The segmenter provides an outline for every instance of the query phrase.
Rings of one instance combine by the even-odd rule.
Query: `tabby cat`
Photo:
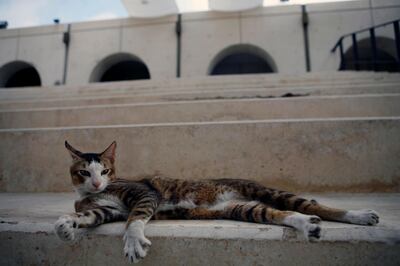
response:
[[[198,181],[172,179],[160,176],[147,177],[139,181],[133,181],[117,178],[115,171],[115,153],[116,145],[114,141],[103,153],[81,153],[66,142],[65,145],[73,159],[70,169],[73,186],[81,197],[75,204],[76,213],[61,216],[55,224],[55,231],[59,238],[65,241],[76,241],[76,229],[93,227],[106,223],[117,221],[126,221],[126,230],[123,238],[124,242],[124,251],[130,262],[136,262],[145,257],[151,244],[144,234],[145,224],[151,219],[227,219],[258,223],[283,225],[293,227],[302,233],[306,239],[315,240],[320,238],[320,219],[365,225],[376,225],[380,219],[374,210],[363,210],[349,211],[327,207],[320,204],[315,201],[301,198],[291,193],[265,187],[253,181],[237,179],[214,179]]]

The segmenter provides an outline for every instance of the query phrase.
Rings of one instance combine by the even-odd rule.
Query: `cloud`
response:
[[[118,15],[112,12],[102,12],[104,13],[100,13],[88,18],[87,19],[87,20],[92,21],[97,20],[101,20],[114,19],[119,17]]]
[[[207,11],[209,8],[208,0],[176,0],[176,3],[181,13],[189,12]]]
[[[41,13],[43,9],[45,9],[49,2],[49,0],[37,0],[33,1],[25,0],[14,0],[7,3],[3,3],[0,7],[0,16],[1,20],[7,20],[10,28],[21,27],[35,26],[41,24]]]

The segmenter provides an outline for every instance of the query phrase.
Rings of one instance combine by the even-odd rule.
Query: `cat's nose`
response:
[[[93,181],[92,183],[95,188],[99,188],[101,184],[101,182],[99,181]]]

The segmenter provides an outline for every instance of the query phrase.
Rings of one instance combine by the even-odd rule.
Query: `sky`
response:
[[[66,23],[82,21],[88,21],[110,19],[127,17],[128,13],[120,0],[0,0],[0,21],[8,21],[8,28],[28,27],[42,25],[53,24],[53,19],[58,18],[61,23]],[[175,0],[181,13],[187,12],[202,11],[208,10],[208,0]],[[294,4],[315,2],[338,1],[350,1],[348,0],[291,0],[283,4]],[[264,0],[264,6],[271,5],[282,4],[279,0]]]

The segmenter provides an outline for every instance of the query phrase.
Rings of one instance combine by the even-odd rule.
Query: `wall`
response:
[[[182,54],[181,77],[206,76],[213,58],[224,49],[234,44],[252,44],[266,51],[273,60],[279,73],[301,73],[306,71],[303,34],[301,22],[301,6],[291,5],[289,6],[266,7],[243,12],[210,12],[188,13],[182,15]],[[67,74],[67,84],[74,85],[87,84],[93,70],[101,60],[115,53],[129,53],[141,59],[148,67],[152,79],[172,78],[176,76],[176,66],[177,44],[175,30],[176,15],[152,19],[142,19],[132,18],[71,24],[71,41]],[[336,71],[340,63],[338,52],[334,54],[329,52],[341,35],[388,21],[400,18],[400,2],[395,0],[362,0],[320,4],[311,4],[307,6],[310,20],[309,29],[312,71]],[[21,60],[32,64],[39,72],[44,86],[50,86],[62,81],[65,49],[62,38],[67,25],[54,25],[40,27],[5,30],[0,30],[0,66],[15,60]],[[377,30],[377,35],[387,36],[392,34],[392,26]],[[345,41],[345,49],[350,48],[351,42]]]
[[[232,45],[239,44],[250,44],[255,45],[263,49],[274,59],[278,72],[287,73],[305,72],[305,65],[304,48],[301,27],[301,15],[299,6],[289,6],[285,7],[274,7],[258,9],[252,11],[227,13],[211,12],[188,14],[183,16],[182,65],[182,76],[188,77],[206,75],[209,71],[210,64],[215,56],[224,49]],[[293,43],[297,45],[287,45]]]
[[[307,9],[309,13],[310,21],[309,29],[310,33],[311,64],[313,71],[323,71],[338,70],[340,63],[339,49],[334,53],[328,53],[342,35],[384,23],[393,20],[400,19],[400,2],[395,0],[372,0],[370,1],[356,1],[309,5]],[[390,26],[377,29],[376,36],[387,36],[393,39],[393,27]],[[344,51],[350,48],[352,44],[351,38],[344,39]],[[369,37],[369,32],[358,35],[358,41]]]
[[[67,83],[72,85],[88,83],[91,73],[99,62],[106,57],[116,53],[129,53],[139,58],[146,64],[149,69],[151,77],[155,79],[175,77],[176,52],[175,21],[176,17],[167,17],[159,19],[127,19],[80,23],[72,25],[71,43]]]
[[[65,31],[65,25],[55,25],[53,26],[48,26],[27,28],[4,30],[0,30],[0,66],[13,61],[20,60],[29,63],[35,67],[39,73],[41,79],[42,85],[50,86],[62,80],[63,73],[64,51],[64,45],[62,41],[63,35],[63,31]]]

